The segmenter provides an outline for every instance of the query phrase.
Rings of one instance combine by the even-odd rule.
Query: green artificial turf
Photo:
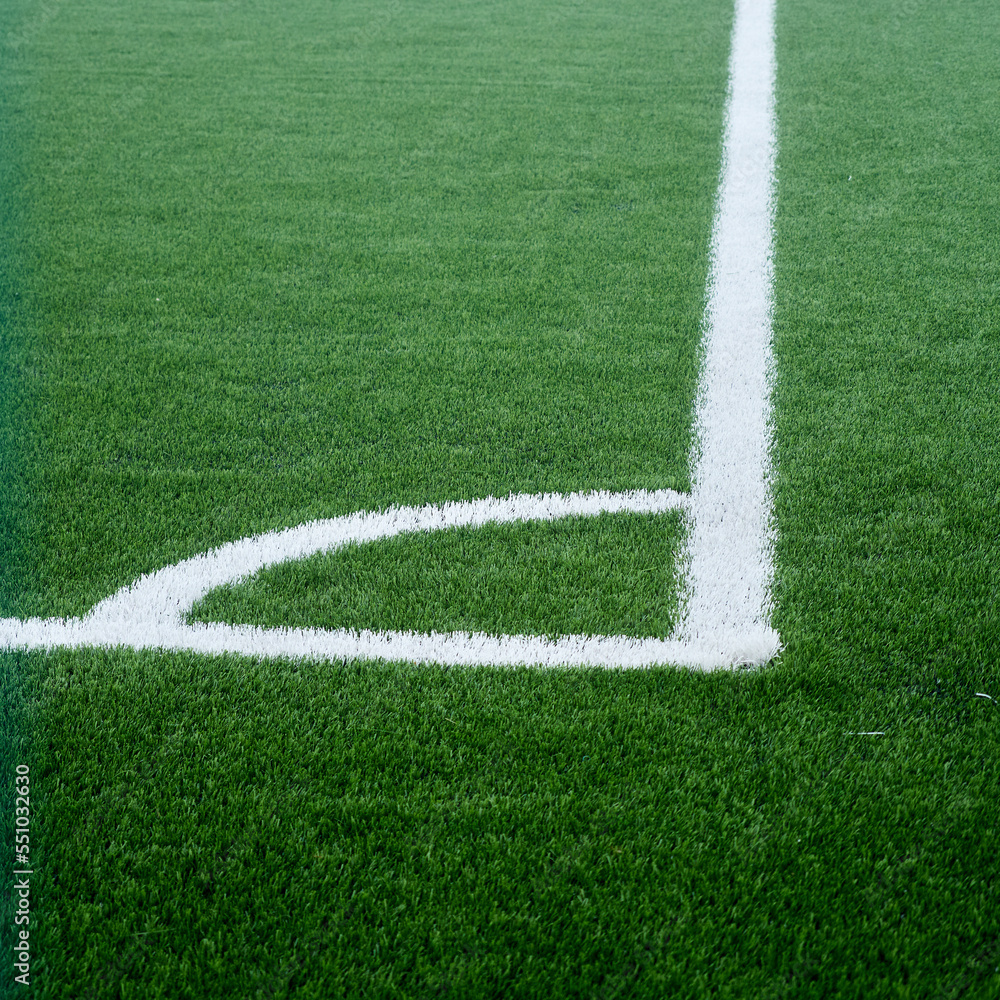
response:
[[[1000,108],[996,87],[1000,74],[989,53],[1000,15],[991,5],[972,3],[941,11],[926,3],[902,14],[889,4],[858,12],[853,29],[832,26],[833,12],[789,3],[782,20],[786,51],[782,71],[775,339],[780,373],[776,403],[781,468],[777,498],[779,524],[779,626],[809,662],[824,661],[842,677],[881,671],[893,663],[928,663],[944,675],[963,674],[971,685],[995,677],[1000,625],[996,601],[1000,584],[1000,459],[996,431],[1000,423],[1000,236],[990,221],[1000,209],[999,145],[989,121]]]
[[[59,896],[74,903],[47,917],[46,951],[69,982],[89,984],[100,996],[393,996],[541,996],[551,990],[577,996],[922,996],[960,978],[985,943],[968,932],[989,926],[990,823],[995,818],[996,720],[953,686],[892,692],[859,704],[832,700],[820,680],[788,674],[693,676],[677,671],[434,670],[379,664],[288,665],[186,656],[58,653],[48,661],[49,728],[59,747],[88,747],[43,772],[61,813]],[[845,735],[876,721],[893,730],[889,740]]]
[[[11,2],[0,15],[4,60],[0,81],[0,616],[11,613],[24,586],[27,558],[22,540],[24,532],[23,515],[27,491],[24,452],[25,361],[26,347],[23,296],[28,279],[29,261],[29,207],[23,194],[30,167],[26,161],[26,149],[33,131],[27,94],[29,76],[17,54],[26,39],[24,3]]]
[[[25,204],[19,193],[23,190],[25,165],[21,154],[31,133],[31,123],[24,111],[25,76],[17,58],[18,48],[25,43],[26,4],[13,0],[0,11],[0,225],[0,618],[12,611],[24,586],[27,553],[22,543],[22,515],[26,491],[20,427],[24,401],[21,383],[24,359],[24,343],[18,335],[18,316],[24,280]],[[4,846],[5,869],[0,897],[0,937],[5,953],[0,991],[6,997],[14,974],[10,932],[21,928],[14,921],[18,897],[14,894],[12,870],[19,867],[13,848],[25,846],[15,822],[20,804],[15,783],[16,769],[32,759],[33,723],[36,691],[26,673],[29,657],[0,650],[0,841]],[[37,835],[28,846],[40,847]]]
[[[665,515],[606,515],[412,534],[279,565],[239,585],[215,589],[195,605],[189,619],[269,627],[486,632],[490,634],[615,635],[667,638],[676,624],[679,594],[675,579],[664,580],[663,566],[671,566],[681,537],[681,516],[672,513]]]
[[[1000,994],[999,864],[1000,706],[998,655],[997,234],[998,11],[980,0],[956,4],[778,0],[779,171],[775,317],[778,554],[775,620],[787,649],[774,665],[752,672],[490,669],[83,650],[3,657],[24,693],[16,718],[32,725],[33,980],[22,996],[118,998],[839,997],[990,1000]],[[4,614],[77,614],[143,573],[243,535],[352,511],[538,490],[688,488],[689,423],[725,95],[729,4],[391,4],[115,3],[24,8],[15,79],[5,68],[4,128],[19,119],[19,168],[9,196],[24,273],[3,346],[17,362],[17,406],[4,405],[5,475],[24,485],[3,498],[17,561]],[[505,629],[520,601],[525,630],[660,633],[669,627],[675,516],[603,518],[396,539],[273,570],[204,602],[218,615],[270,623]]]
[[[728,10],[717,2],[681,31],[669,10],[433,4],[397,10],[374,37],[366,35],[376,11],[304,1],[279,10],[220,3],[65,7],[32,44],[39,120],[27,190],[37,265],[26,297],[33,322],[28,466],[35,471],[27,539],[37,558],[17,609],[20,615],[78,614],[140,575],[246,534],[358,510],[522,492],[689,487],[687,457],[725,86]]]

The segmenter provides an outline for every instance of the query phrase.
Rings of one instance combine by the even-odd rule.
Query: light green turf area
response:
[[[976,692],[1000,698],[998,385],[1000,13],[992,3],[778,0],[779,187],[775,310],[779,662],[759,672],[460,669],[358,662],[326,664],[89,651],[5,658],[37,701],[31,764],[40,867],[32,885],[35,996],[121,998],[299,997],[877,998],[993,1000],[1000,994],[1000,707]],[[689,415],[720,141],[731,11],[727,3],[465,4],[338,6],[291,0],[276,14],[255,3],[45,6],[5,80],[5,121],[29,119],[15,200],[34,220],[21,228],[31,266],[10,340],[29,410],[4,433],[21,444],[12,514],[21,574],[5,613],[78,613],[140,573],[248,533],[364,508],[534,490],[686,488]],[[669,619],[640,573],[676,543],[663,518],[622,517],[521,529],[403,539],[271,572],[212,601],[267,623],[293,613],[344,624],[341,596],[399,626],[427,623],[445,570],[466,574],[459,622],[491,629],[528,592],[540,626]],[[547,561],[561,561],[551,587],[528,586]],[[388,596],[400,578],[421,591],[413,605]],[[483,581],[484,556],[506,551],[511,559]],[[583,551],[560,559],[573,531]]]
[[[490,634],[609,635],[668,638],[676,624],[679,594],[675,579],[664,581],[664,567],[672,564],[674,546],[681,530],[679,513],[662,515],[605,515],[475,528],[454,528],[439,533],[399,535],[384,542],[349,546],[332,555],[322,554],[261,572],[242,584],[216,589],[195,605],[188,619],[270,627],[444,631],[482,631]]]
[[[33,352],[27,378],[34,399],[27,462],[35,472],[29,539],[38,559],[18,609],[21,614],[78,614],[142,574],[246,534],[350,511],[523,492],[689,487],[687,459],[725,83],[725,50],[730,14],[719,1],[679,30],[675,8],[435,3],[377,9],[306,0],[278,8],[200,2],[61,8],[26,51],[37,71],[27,112],[39,118],[26,197],[33,208],[35,281],[30,290]]]

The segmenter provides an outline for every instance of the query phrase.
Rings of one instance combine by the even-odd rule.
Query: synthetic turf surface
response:
[[[452,670],[358,663],[294,666],[237,659],[85,652],[3,657],[35,697],[32,810],[37,820],[35,990],[38,996],[201,996],[994,997],[1000,992],[996,844],[998,762],[998,685],[997,236],[997,13],[993,6],[782,1],[778,7],[779,171],[776,307],[780,662],[759,674],[695,676],[682,672]],[[448,5],[344,11],[344,33],[324,35],[327,8],[301,1],[275,15],[233,3],[62,8],[29,33],[5,82],[4,127],[19,134],[16,198],[5,200],[20,271],[19,311],[4,336],[17,400],[5,403],[11,535],[6,615],[78,613],[143,571],[246,533],[366,506],[480,495],[507,481],[520,489],[686,487],[685,404],[693,375],[724,94],[730,12],[725,4],[574,8]],[[331,149],[341,150],[358,218],[329,220]],[[569,164],[526,190],[516,172],[561,144]],[[389,177],[392,199],[365,197],[365,179]],[[538,87],[533,104],[509,82],[528,78]],[[468,184],[487,175],[508,203]],[[656,363],[676,381],[648,381]]]

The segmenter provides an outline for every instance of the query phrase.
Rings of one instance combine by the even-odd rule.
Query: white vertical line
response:
[[[766,662],[780,650],[780,639],[770,625],[773,551],[770,397],[774,363],[771,342],[775,147],[774,100],[774,0],[736,0],[721,177],[712,237],[712,250],[704,325],[703,364],[698,390],[692,458],[693,481],[687,543],[679,563],[687,598],[674,639],[716,651],[721,664]]]

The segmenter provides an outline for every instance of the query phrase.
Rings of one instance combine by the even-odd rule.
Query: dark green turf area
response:
[[[32,130],[30,117],[25,114],[25,75],[15,55],[25,39],[23,31],[28,4],[12,0],[0,9],[0,238],[0,617],[14,611],[26,579],[27,550],[22,543],[26,487],[22,448],[23,395],[22,386],[24,347],[17,320],[24,281],[25,203],[20,194],[24,187],[25,169],[23,154]],[[30,657],[0,650],[0,841],[3,845],[4,871],[0,897],[0,946],[5,957],[0,975],[0,995],[6,996],[15,973],[11,964],[16,898],[13,891],[14,846],[25,846],[17,840],[15,768],[33,764],[32,740],[37,691],[32,682],[40,677],[37,672],[29,676],[26,667]],[[30,835],[29,848],[40,848],[40,838]]]
[[[845,729],[886,731],[869,752],[883,760],[873,785],[845,796],[831,770],[816,789],[831,806],[870,819],[870,845],[886,862],[863,886],[842,883],[844,836],[833,834],[822,854],[829,884],[840,886],[841,902],[817,914],[816,940],[832,935],[838,920],[872,929],[855,939],[858,948],[878,948],[881,976],[843,995],[992,998],[1000,995],[1000,867],[994,847],[1000,825],[1000,547],[1000,238],[993,222],[1000,209],[1000,142],[992,124],[1000,113],[1000,12],[994,4],[854,3],[846,23],[843,9],[819,2],[779,2],[779,174],[775,340],[779,371],[776,404],[779,468],[776,508],[779,527],[776,623],[787,645],[780,668],[802,678],[825,704],[846,706]],[[954,891],[935,880],[947,872],[959,878]],[[850,966],[851,950],[837,951],[836,964]],[[916,788],[930,812],[914,805]],[[805,995],[802,987],[789,983],[789,995]]]
[[[199,657],[62,653],[47,661],[48,749],[41,752],[45,808],[57,821],[42,952],[61,981],[88,985],[99,996],[543,996],[553,991],[570,996],[989,996],[948,985],[994,982],[992,879],[995,870],[997,713],[960,686],[914,670],[907,686],[879,692],[790,671],[693,677],[682,672],[454,670],[357,663],[291,666]],[[877,726],[889,730],[887,738],[846,735]]]
[[[779,662],[759,672],[467,669],[86,651],[4,657],[35,712],[31,797],[41,869],[33,880],[33,996],[51,998],[672,997],[994,999],[1000,994],[1000,705],[1000,700],[998,403],[998,11],[988,3],[778,1],[780,148],[776,288]],[[138,574],[245,534],[364,508],[542,489],[687,488],[688,408],[718,158],[731,11],[727,4],[570,4],[266,5],[204,2],[26,7],[16,89],[4,89],[4,129],[18,114],[32,123],[16,185],[24,292],[4,342],[25,408],[4,406],[5,473],[24,485],[3,500],[18,560],[4,614],[77,614]],[[405,539],[263,575],[240,595],[240,614],[332,616],[351,576],[399,627],[416,627],[455,564],[472,584],[492,550],[511,556],[481,587],[463,588],[462,621],[488,627],[568,540],[613,556],[585,568],[604,588],[584,588],[570,561],[552,588],[537,586],[533,620],[559,624],[641,613],[649,532],[623,517],[481,535]],[[392,573],[420,591],[396,603]]]

